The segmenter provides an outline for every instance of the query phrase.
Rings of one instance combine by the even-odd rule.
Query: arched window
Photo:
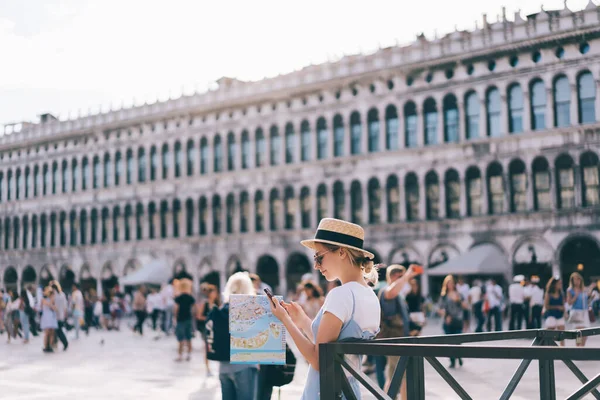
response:
[[[25,169],[24,190],[26,199],[30,197],[31,196],[30,189],[32,186],[32,177],[31,172],[29,167],[26,167]],[[72,161],[76,164],[76,159]],[[76,190],[76,187],[72,188]]]
[[[467,210],[468,216],[478,216],[482,214],[482,194],[481,175],[480,170],[476,167],[468,167],[466,174]]]
[[[270,231],[275,231],[279,230],[278,217],[280,214],[280,202],[279,191],[276,189],[272,189],[270,193],[269,201],[270,225]]]
[[[405,178],[406,210],[406,217],[407,221],[414,221],[419,219],[419,185],[418,180],[416,174],[411,172],[412,173],[407,174]]]
[[[156,217],[157,215],[156,210],[156,206],[154,202],[150,202],[148,206],[148,225],[149,229],[148,230],[150,239],[154,239],[156,236]]]
[[[12,170],[8,170],[7,175],[7,200],[10,201],[12,197],[13,176],[13,174]],[[53,184],[53,190],[54,188],[54,182]],[[54,166],[56,165],[55,163]],[[54,189],[53,192],[54,194]]]
[[[194,172],[194,164],[196,156],[196,150],[195,145],[192,139],[187,140],[186,149],[186,172],[187,176],[193,176]]]
[[[489,215],[505,213],[505,196],[503,176],[502,166],[498,162],[494,162],[488,166],[487,171],[488,193],[488,199]]]
[[[561,76],[554,80],[554,86],[553,90],[554,94],[554,119],[555,127],[566,127],[571,124],[570,117],[570,105],[571,91],[569,82],[567,76]]]
[[[256,153],[255,156],[255,167],[259,168],[265,165],[266,149],[266,144],[262,128],[258,128],[255,132]]]
[[[125,206],[124,213],[123,221],[124,235],[124,240],[127,241],[131,241],[132,237],[131,233],[131,223],[132,211],[132,207],[129,203]]]
[[[164,143],[162,147],[162,178],[163,180],[168,178],[168,173],[170,161],[169,148],[168,144]]]
[[[509,87],[508,92],[508,100],[509,122],[509,133],[519,133],[523,132],[523,110],[524,106],[523,99],[523,93],[521,88],[519,84],[514,84]]]
[[[28,232],[29,226],[29,221],[28,216],[24,216],[22,222],[23,227],[22,240],[22,246],[23,250],[28,248],[29,230]]]
[[[569,209],[575,207],[575,193],[574,170],[574,164],[572,158],[568,155],[565,154],[558,157],[555,162],[557,189],[557,204],[559,209]]]
[[[300,197],[301,225],[302,229],[306,229],[310,228],[312,206],[312,202],[310,194],[310,189],[305,186],[301,188]]]
[[[332,193],[334,200],[334,208],[333,212],[334,214],[334,218],[339,219],[345,219],[345,195],[343,183],[339,181],[336,181],[333,186],[333,193]]]
[[[486,96],[487,120],[487,130],[488,136],[493,137],[497,137],[501,135],[501,98],[499,90],[494,87],[488,90]]]
[[[438,175],[433,171],[429,171],[425,177],[426,201],[426,218],[429,220],[434,220],[439,218],[439,207],[440,201],[439,184]]]
[[[412,148],[417,147],[418,143],[417,136],[417,128],[418,120],[415,102],[410,101],[405,104],[404,109],[405,133],[405,146],[408,148]]]
[[[98,228],[98,213],[97,209],[93,208],[91,212],[90,219],[90,244],[94,244],[98,243],[98,234],[97,236]],[[51,236],[52,234],[52,228],[53,230],[52,221],[52,214],[50,220],[50,224]],[[51,246],[52,244],[52,239],[50,244]]]
[[[399,147],[398,131],[399,127],[397,110],[394,105],[388,105],[385,112],[386,132],[386,149],[391,150],[397,150]]]
[[[294,194],[294,190],[291,186],[287,186],[284,191],[284,209],[285,221],[284,228],[288,230],[294,229],[295,222],[296,204],[296,200]]]
[[[164,239],[168,237],[168,226],[167,221],[169,210],[169,209],[167,201],[163,200],[160,204],[160,236],[163,240]]]
[[[59,174],[59,170],[58,163],[54,162],[52,166],[52,194],[56,194],[58,191]],[[100,172],[100,163],[98,163],[98,169]],[[10,196],[10,191],[9,194]]]
[[[142,183],[146,182],[146,159],[145,150],[142,146],[138,150],[138,180],[141,184]]]
[[[136,206],[136,239],[138,240],[142,240],[143,238],[143,220],[144,212],[143,205],[139,202]]]
[[[510,194],[510,202],[511,212],[523,212],[527,211],[527,178],[525,165],[522,161],[517,159],[512,161],[509,166],[510,186],[511,189]]]
[[[16,180],[15,184],[16,188],[16,200],[20,199],[22,195],[23,179],[22,174],[20,169],[16,169]],[[66,186],[68,181],[63,180],[63,188],[66,189]],[[65,166],[66,166],[67,162],[63,160],[63,170]],[[65,174],[66,176],[66,172],[62,172]]]
[[[133,183],[134,177],[135,162],[132,149],[127,149],[126,156],[126,183],[127,185],[131,185]]]
[[[193,229],[195,219],[194,216],[194,203],[192,199],[188,198],[185,203],[186,211],[185,217],[186,223],[186,236],[189,237],[193,236],[194,231],[194,227]]]
[[[444,97],[443,101],[444,123],[444,139],[446,143],[458,143],[459,139],[459,115],[458,111],[457,100],[453,94],[449,94]]]
[[[368,113],[367,117],[368,131],[368,152],[379,152],[379,142],[380,128],[378,110],[374,108],[371,108]]]
[[[45,214],[41,216],[40,221],[40,248],[46,248],[47,244],[46,239],[48,222],[47,221],[47,217]]]
[[[596,122],[595,108],[596,94],[596,86],[592,74],[588,71],[579,74],[577,82],[578,84],[578,107],[579,123],[583,124]]]
[[[363,222],[362,214],[363,210],[363,206],[362,191],[360,182],[356,181],[351,182],[350,195],[351,218],[351,222],[361,225]]]
[[[228,170],[231,171],[235,170],[236,147],[236,143],[235,136],[233,132],[229,132],[227,138],[227,158]]]
[[[31,234],[32,238],[31,243],[31,248],[36,248],[37,246],[37,242],[38,234],[37,236],[38,228],[38,217],[35,215],[33,215],[31,225]],[[81,226],[83,227],[83,223]]]
[[[479,137],[479,129],[480,107],[480,102],[476,92],[472,91],[465,95],[465,114],[466,122],[465,126],[466,130],[466,139],[475,139]]]
[[[4,221],[4,250],[8,250],[11,248],[10,233],[11,235],[10,223],[11,223],[9,218],[7,216]]]
[[[226,233],[230,234],[233,233],[234,228],[233,227],[234,220],[235,214],[235,202],[234,195],[230,193],[227,197],[226,200]]]
[[[362,131],[360,114],[355,110],[350,117],[350,126],[351,148],[351,155],[361,154],[361,147]]]
[[[530,87],[531,116],[532,130],[544,130],[546,126],[545,118],[546,110],[546,91],[545,86],[543,81],[538,79],[531,82]]]
[[[249,222],[250,213],[249,204],[249,197],[248,192],[245,191],[240,194],[240,232],[244,233],[248,232],[249,228],[248,226]]]
[[[150,150],[150,181],[155,181],[157,176],[158,162],[158,155],[157,150],[155,146],[152,146]]]
[[[121,178],[123,174],[123,169],[121,152],[117,151],[115,154],[115,168],[114,185],[116,186],[120,185],[121,181]]]
[[[333,121],[333,135],[334,157],[340,157],[344,155],[344,138],[345,134],[343,118],[340,114],[335,114]]]
[[[544,157],[537,157],[532,164],[534,199],[534,210],[552,210],[552,203],[550,187],[550,178],[549,165],[547,161]]]
[[[317,188],[317,222],[324,218],[328,215],[328,208],[327,189],[325,184],[320,184]]]
[[[69,168],[68,163],[65,159],[62,163],[61,178],[61,192],[63,193],[67,193],[69,184],[68,173]],[[20,190],[22,186],[21,183],[21,178],[20,170],[17,170],[17,198],[21,197],[20,196]]]
[[[3,199],[3,186],[4,176],[3,172],[0,171],[0,203]],[[37,169],[37,166],[36,167]]]
[[[270,163],[273,167],[279,164],[279,160],[281,149],[280,142],[280,138],[277,126],[273,125],[270,129]]]
[[[208,171],[208,158],[209,156],[207,139],[204,136],[201,140],[200,145],[200,173],[205,175]]]
[[[103,185],[105,188],[109,187],[111,183],[111,178],[110,180],[111,174],[111,163],[110,156],[107,152],[104,156],[104,170],[103,181]]]
[[[38,165],[35,165],[33,171],[33,184],[34,182],[33,191],[33,196],[36,197],[41,193],[43,187],[43,183],[42,176],[40,173],[40,169]],[[3,177],[1,173],[0,174],[0,188],[2,185],[2,181]],[[2,195],[1,190],[3,189],[0,189],[0,202],[2,199]],[[83,158],[86,160],[87,162],[87,158]]]
[[[175,177],[177,178],[182,176],[183,153],[181,142],[177,141],[176,140],[174,147],[174,159],[175,163],[174,168]]]
[[[290,122],[286,124],[285,133],[286,163],[289,164],[294,162],[295,144],[295,135],[294,128],[293,124]]]
[[[172,219],[173,233],[173,237],[176,238],[180,237],[180,223],[181,207],[181,203],[179,199],[175,199],[174,201],[173,199]]]
[[[112,233],[113,241],[114,243],[118,243],[120,238],[119,237],[119,233],[120,231],[119,226],[120,212],[120,208],[117,206],[113,208],[112,219]]]
[[[241,168],[243,169],[247,169],[249,168],[250,156],[250,143],[249,134],[245,129],[242,133],[241,146],[241,152],[242,150],[241,159]]]
[[[368,183],[369,219],[369,224],[377,224],[381,223],[381,190],[379,182],[376,178],[371,178]]]
[[[400,206],[399,192],[399,184],[398,179],[396,175],[390,175],[387,179],[386,185],[387,201],[387,211],[388,209],[387,221],[390,223],[396,223],[400,221],[400,211],[399,204]]]
[[[109,211],[106,207],[102,209],[101,216],[101,243],[107,243],[108,239],[108,233],[109,235],[108,229],[109,215]]]
[[[258,190],[255,195],[254,204],[255,202],[255,231],[260,232],[264,231],[264,220],[265,212],[264,208],[265,208],[263,192]]]
[[[311,148],[310,137],[310,126],[308,121],[304,120],[301,124],[301,161],[310,161],[310,152]]]
[[[214,153],[213,151],[214,163],[213,167],[215,173],[221,172],[223,169],[223,150],[222,143],[220,135],[216,135],[214,139]]]
[[[423,120],[425,129],[425,133],[424,140],[425,145],[433,145],[437,144],[437,136],[438,116],[436,103],[433,98],[429,98],[425,100],[423,109],[424,113]]]
[[[199,232],[201,236],[207,235],[208,229],[208,225],[207,221],[208,217],[208,202],[206,197],[202,196],[199,200],[199,205],[198,203],[199,209]]]
[[[581,174],[582,174],[581,179],[583,185],[582,190],[582,198],[584,207],[596,206],[600,205],[600,189],[599,168],[600,166],[598,157],[595,153],[589,152],[583,153],[580,158]]]
[[[73,247],[76,246],[77,240],[77,216],[75,211],[71,211],[69,217],[69,245]],[[24,227],[24,232],[25,230],[25,225]]]
[[[50,192],[52,185],[52,178],[50,170],[47,164],[43,164],[43,193],[42,193],[45,197]],[[8,178],[8,173],[7,175],[7,180]],[[7,190],[8,192],[8,187]]]
[[[319,160],[327,158],[328,148],[328,136],[326,120],[322,116],[317,121],[317,157]]]
[[[87,235],[88,217],[87,212],[84,208],[80,213],[79,221],[80,229],[79,234],[80,232],[80,243],[83,247],[83,245],[87,245],[87,239],[88,239]]]
[[[460,197],[461,193],[459,175],[455,169],[451,169],[446,171],[444,180],[445,188],[445,200],[446,214],[447,218],[460,218]]]
[[[13,217],[13,249],[18,249],[20,248],[19,244],[21,237],[20,225],[20,221],[17,217]],[[61,232],[60,230],[61,236],[61,246],[66,246],[66,237],[65,226],[64,220],[66,220],[66,213],[62,212],[61,215]]]

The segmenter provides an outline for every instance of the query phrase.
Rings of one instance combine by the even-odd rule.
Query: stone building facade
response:
[[[358,222],[366,228],[366,244],[383,263],[417,261],[429,268],[485,242],[497,246],[511,266],[501,274],[508,278],[513,272],[555,274],[581,270],[589,280],[600,275],[600,194],[599,171],[600,127],[600,9],[591,2],[584,10],[543,11],[529,16],[483,23],[481,30],[454,32],[433,40],[420,36],[410,46],[386,48],[369,55],[358,55],[253,83],[222,77],[215,91],[62,121],[44,114],[39,123],[23,123],[20,129],[6,127],[0,143],[0,286],[12,287],[55,277],[109,285],[108,277],[125,275],[152,259],[160,259],[174,269],[184,268],[196,278],[216,270],[223,281],[236,268],[252,269],[281,293],[293,287],[303,273],[312,271],[311,255],[298,241],[312,235],[321,217],[332,216]]]

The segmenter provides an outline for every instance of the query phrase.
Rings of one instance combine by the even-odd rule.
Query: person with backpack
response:
[[[223,306],[214,306],[209,312],[206,322],[206,343],[208,360],[219,361],[219,377],[221,388],[222,399],[233,400],[255,400],[258,365],[236,364],[230,364],[229,301],[230,295],[235,294],[256,295],[256,290],[247,272],[237,272],[231,276],[227,282],[223,295]]]

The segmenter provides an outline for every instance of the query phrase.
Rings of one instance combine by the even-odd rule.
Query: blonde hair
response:
[[[455,282],[454,277],[451,275],[447,275],[444,279],[442,285],[442,287],[440,295],[443,297],[448,293],[448,285],[451,280],[454,284]],[[454,290],[456,290],[456,286],[455,285]]]
[[[232,275],[228,280],[225,287],[223,294],[224,298],[224,302],[228,302],[231,294],[238,294],[255,295],[256,293],[252,280],[247,272],[237,272]]]
[[[362,251],[341,246],[334,245],[322,243],[329,250],[334,251],[340,248],[344,250],[348,253],[351,264],[356,266],[363,270],[363,276],[367,283],[371,283],[372,285],[376,285],[378,281],[378,271],[375,267],[373,259],[366,257]]]
[[[392,275],[400,273],[405,273],[407,269],[403,266],[399,264],[391,264],[393,265],[389,265],[386,269],[386,280],[389,284],[390,283]]]
[[[573,272],[570,276],[569,281],[569,288],[571,289],[575,289],[574,282],[573,283],[575,277],[579,278],[580,282],[581,289],[584,289],[585,286],[583,277],[582,276],[582,275],[577,272]]]

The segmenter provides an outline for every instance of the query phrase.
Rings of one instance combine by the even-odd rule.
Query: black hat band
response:
[[[328,230],[318,229],[315,235],[315,240],[323,240],[327,241],[334,242],[357,248],[362,249],[364,241],[362,239],[349,235]]]

